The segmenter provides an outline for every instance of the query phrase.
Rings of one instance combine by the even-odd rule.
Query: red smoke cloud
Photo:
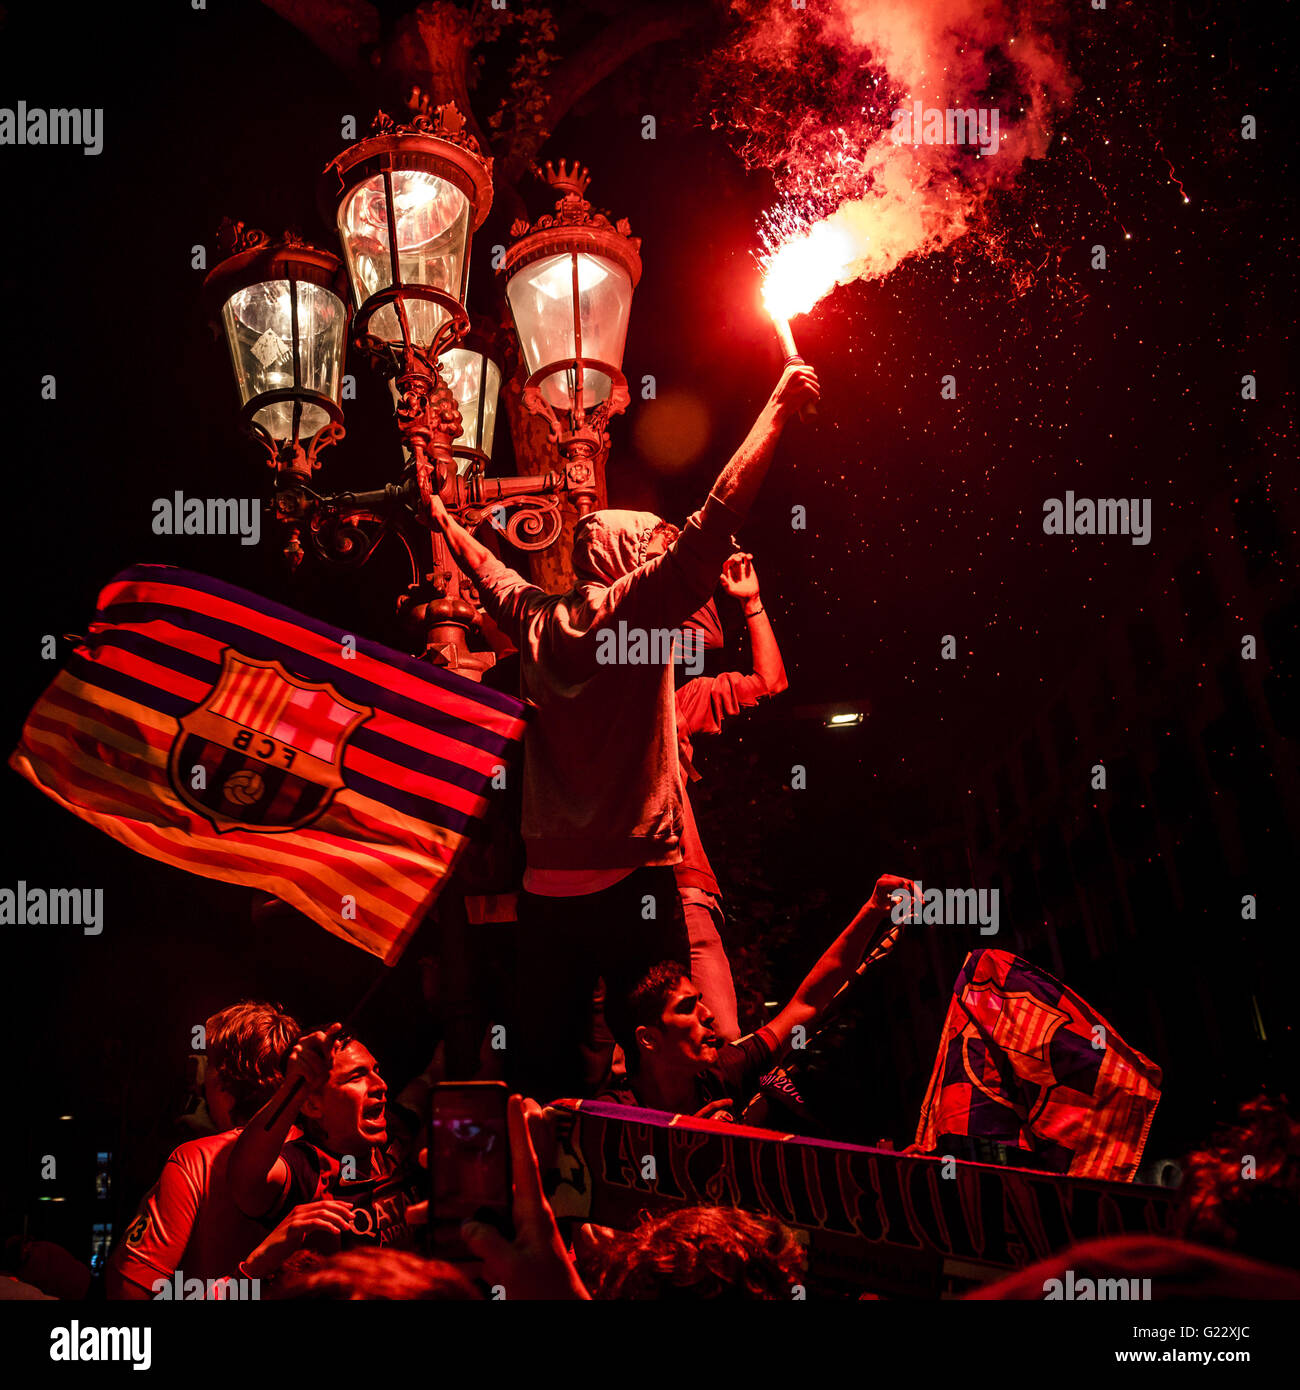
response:
[[[1054,122],[1070,105],[1075,85],[1052,35],[1065,16],[1059,5],[998,0],[809,0],[807,9],[795,9],[789,0],[740,0],[732,7],[743,22],[715,71],[714,120],[731,131],[747,164],[771,169],[781,198],[761,230],[769,261],[778,249],[825,221],[805,254],[790,249],[775,269],[799,285],[807,278],[793,260],[815,268],[817,298],[838,283],[885,275],[910,256],[943,250],[966,233],[980,204],[996,190],[1011,188],[1027,160],[1043,158],[1051,142]],[[799,313],[797,288],[778,307]]]

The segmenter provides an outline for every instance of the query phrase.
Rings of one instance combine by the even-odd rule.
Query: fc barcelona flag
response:
[[[1076,1176],[1131,1181],[1136,1173],[1160,1096],[1161,1069],[1128,1044],[1083,999],[1047,973],[1009,952],[985,949],[970,953],[957,977],[915,1142],[923,1152],[936,1152],[945,1136],[977,1136],[1000,1141],[1037,1154],[1051,1170]]]
[[[444,882],[474,821],[485,812],[488,787],[524,730],[522,702],[212,579],[165,566],[141,565],[120,573],[100,594],[95,623],[28,717],[11,765],[62,806],[136,850],[202,876],[266,889],[335,934],[392,963]]]

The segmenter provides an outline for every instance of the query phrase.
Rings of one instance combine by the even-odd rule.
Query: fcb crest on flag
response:
[[[227,648],[218,683],[204,701],[181,718],[167,768],[175,794],[209,820],[218,832],[244,828],[276,833],[304,827],[318,818],[344,783],[342,762],[345,745],[360,724],[374,713],[373,709],[344,699],[330,683],[312,683],[293,676],[278,660],[257,661]]]
[[[517,750],[524,730],[523,702],[213,579],[165,566],[141,565],[121,573],[102,590],[94,622],[29,715],[10,765],[59,805],[142,854],[194,874],[259,889],[285,901],[337,936],[393,963],[448,879],[468,838],[486,813],[493,783]]]

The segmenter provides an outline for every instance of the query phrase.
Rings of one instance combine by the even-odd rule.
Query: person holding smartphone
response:
[[[560,1234],[556,1218],[547,1198],[538,1151],[548,1152],[554,1144],[543,1109],[532,1099],[510,1094],[505,1103],[505,1134],[508,1150],[510,1221],[507,1229],[471,1217],[460,1226],[459,1236],[474,1264],[459,1267],[491,1290],[498,1290],[508,1300],[590,1300],[590,1295]],[[435,1199],[413,1205],[408,1211],[409,1224],[419,1227],[438,1220],[435,1176],[433,1183]],[[437,1157],[426,1153],[421,1160],[434,1165]],[[454,1113],[455,1101],[447,1113]]]

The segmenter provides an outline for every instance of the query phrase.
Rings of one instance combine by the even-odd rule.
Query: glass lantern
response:
[[[610,397],[613,379],[604,368],[621,369],[630,313],[633,283],[626,269],[611,259],[594,252],[573,250],[525,263],[508,281],[507,296],[530,375],[563,363],[568,365],[539,382],[543,398],[555,409],[569,411],[579,395],[578,378],[581,374],[581,406],[586,411]]]
[[[272,243],[260,233],[242,233],[235,253],[215,266],[204,285],[210,315],[224,330],[246,425],[278,446],[309,442],[328,425],[342,423],[341,389],[348,318],[347,306],[336,291],[341,269],[338,258],[293,239]]]
[[[459,457],[458,472],[463,475],[477,459],[485,470],[491,459],[501,378],[499,367],[485,352],[475,336],[471,335],[462,345],[444,352],[438,359],[438,364],[459,407],[462,421],[462,431],[452,444],[452,452]],[[399,394],[396,382],[389,380],[389,390],[396,406]]]
[[[458,187],[427,172],[400,170],[372,176],[352,191],[338,209],[338,227],[358,308],[377,292],[397,284],[433,287],[463,302],[469,240],[469,201]],[[427,346],[450,317],[446,309],[435,301],[404,297],[378,309],[368,324],[368,332],[388,343],[407,342],[399,315],[399,303],[407,316],[410,343]]]
[[[472,233],[485,219],[492,202],[490,167],[452,106],[402,127],[377,117],[376,133],[347,148],[325,171],[320,192],[323,207],[338,229],[356,308],[355,330],[359,344],[368,338],[395,349],[438,350],[469,326],[464,309]]]
[[[444,353],[439,360],[439,364],[459,405],[463,424],[462,434],[453,442],[453,451],[467,451],[482,455],[485,464],[491,459],[501,378],[499,367],[471,337],[460,345]]]
[[[529,374],[523,393],[526,408],[551,415],[563,438],[575,443],[582,434],[586,445],[599,441],[599,430],[588,439],[587,413],[605,420],[626,408],[629,398],[622,366],[633,292],[641,274],[640,239],[632,236],[626,218],[616,222],[594,208],[585,195],[591,177],[584,165],[562,161],[547,164],[541,176],[559,196],[554,211],[531,225],[517,222],[512,230],[518,238],[508,248],[500,271],[506,279],[506,294]],[[567,426],[553,417],[568,415]]]
[[[263,396],[278,396],[252,410],[251,423],[262,428],[275,440],[309,439],[331,421],[331,412],[315,398],[324,397],[337,404],[339,400],[347,312],[341,300],[325,287],[285,279],[261,282],[233,294],[222,307],[222,321],[243,406]]]

